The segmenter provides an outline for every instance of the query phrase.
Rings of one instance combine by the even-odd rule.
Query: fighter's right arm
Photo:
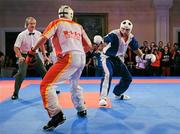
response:
[[[87,52],[92,48],[92,44],[89,38],[83,28],[82,30],[82,42],[84,49],[85,52]]]
[[[142,60],[151,60],[152,63],[156,61],[156,56],[153,54],[144,54],[138,47],[138,49],[134,51],[139,57],[141,57]]]
[[[144,54],[139,48],[140,45],[138,44],[137,40],[133,37],[130,43],[129,44],[129,45],[131,48],[135,53],[137,55],[143,59],[141,60],[151,60],[151,62],[155,62],[156,58],[154,54]]]
[[[55,20],[49,23],[48,26],[47,26],[42,34],[35,45],[32,49],[32,51],[34,51],[46,43],[46,41],[52,37],[56,32],[58,24],[59,22],[60,24],[60,20],[56,19],[58,20]]]

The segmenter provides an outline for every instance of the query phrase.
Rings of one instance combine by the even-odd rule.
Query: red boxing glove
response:
[[[25,61],[28,65],[35,57],[36,51],[32,50],[32,47],[30,51],[28,51],[27,56],[25,60]]]

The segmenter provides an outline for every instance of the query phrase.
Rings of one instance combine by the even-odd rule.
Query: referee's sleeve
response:
[[[20,33],[17,37],[15,42],[14,47],[16,47],[20,48],[22,43],[23,38],[23,34]]]

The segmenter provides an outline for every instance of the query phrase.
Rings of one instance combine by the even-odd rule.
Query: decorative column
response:
[[[169,42],[169,10],[173,3],[173,0],[153,0],[153,2],[156,12],[156,43],[160,42],[158,41],[163,41],[165,43]]]

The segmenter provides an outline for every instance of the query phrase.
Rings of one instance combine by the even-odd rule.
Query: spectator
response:
[[[158,51],[163,52],[164,51],[163,47],[164,47],[163,41],[159,41],[158,46]]]
[[[85,67],[83,71],[83,76],[95,76],[95,71],[93,59],[93,55],[95,50],[95,45],[93,45],[91,49],[91,50],[86,53],[86,63]]]
[[[161,64],[162,72],[162,76],[170,76],[170,67],[172,62],[171,61],[171,55],[169,51],[169,47],[167,46],[164,47],[164,52],[162,54]]]
[[[136,56],[136,75],[141,76],[147,76],[148,74],[148,70],[151,62],[149,61],[151,60],[144,60],[138,56]]]
[[[162,53],[156,49],[153,49],[152,55],[153,53],[156,57],[156,61],[153,63],[151,63],[151,75],[154,76],[160,76],[160,65],[161,61]]]
[[[176,76],[180,76],[180,44],[177,45],[179,46],[176,46],[174,57],[174,62],[175,66],[174,71]]]

